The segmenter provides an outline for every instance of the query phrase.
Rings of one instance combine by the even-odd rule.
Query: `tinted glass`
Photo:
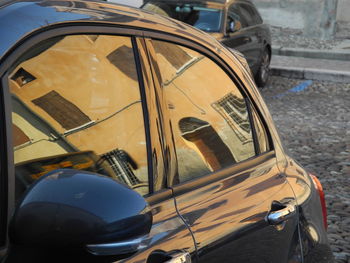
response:
[[[162,15],[168,16],[186,23],[204,31],[211,32],[216,32],[220,31],[222,16],[222,10],[218,9],[211,8],[207,8],[205,5],[188,3],[188,4],[169,3],[159,2],[149,2],[142,8]]]
[[[254,24],[261,24],[263,22],[261,17],[258,11],[254,5],[250,5],[247,7],[251,9],[251,12],[253,16],[253,20]]]
[[[241,14],[239,9],[237,5],[235,4],[231,6],[230,7],[228,11],[228,17],[229,17],[228,21],[234,21],[235,23],[235,30],[238,30],[245,27],[249,27],[248,22],[245,17]]]
[[[260,153],[262,153],[270,151],[271,149],[269,142],[269,140],[266,129],[264,127],[260,118],[256,112],[254,109],[252,114],[253,116],[255,129],[259,146]]]
[[[239,6],[241,15],[247,23],[248,26],[252,26],[257,24],[256,17],[256,15],[253,9],[248,5],[244,4],[240,4]]]
[[[96,35],[73,35],[50,40],[37,46],[28,52],[9,76],[9,84],[12,95],[13,140],[16,178],[16,192],[17,198],[33,182],[50,171],[65,168],[91,171],[112,177],[144,194],[148,193],[147,160],[145,134],[140,94],[131,40],[127,37]]]
[[[245,160],[255,155],[250,122],[245,99],[228,75],[216,64],[207,57],[197,52],[181,46],[164,42],[154,41],[158,61],[162,79],[162,85],[171,118],[178,161],[179,177],[180,182],[185,181],[205,175]],[[187,58],[182,60],[182,67],[174,63],[174,58],[184,57],[187,53]],[[166,48],[167,52],[162,51]]]

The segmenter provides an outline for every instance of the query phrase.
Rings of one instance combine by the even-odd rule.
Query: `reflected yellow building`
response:
[[[59,167],[66,168],[70,167],[47,161],[69,153],[90,152],[87,162],[107,163],[111,169],[104,169],[110,171],[111,175],[130,186],[138,189],[143,193],[147,193],[147,156],[141,99],[133,51],[130,38],[118,36],[96,35],[75,35],[55,38],[43,43],[16,67],[10,76],[10,84],[13,100],[13,113],[15,160],[16,165],[29,165],[33,171],[32,178]],[[233,82],[222,69],[208,58],[195,51],[169,43],[153,41],[162,77],[162,85],[173,125],[175,142],[179,163],[179,174],[182,181],[206,174],[226,167],[255,155],[247,107],[245,100]],[[38,160],[46,165],[37,165]],[[202,78],[210,74],[212,78]]]
[[[208,58],[195,51],[176,45],[164,42],[153,41],[162,77],[162,85],[172,121],[177,154],[178,155],[180,180],[188,180],[229,166],[235,163],[249,158],[255,155],[247,107],[244,99],[232,80],[221,68]],[[212,76],[206,78],[202,76]]]
[[[131,186],[137,187],[147,180],[147,159],[142,108],[135,64],[130,38],[126,37],[87,35],[79,35],[53,39],[49,43],[43,43],[30,58],[19,64],[14,70],[10,77],[10,86],[13,98],[13,114],[15,157],[15,164],[31,163],[40,158],[47,158],[72,152],[92,151],[110,164],[119,179]]]

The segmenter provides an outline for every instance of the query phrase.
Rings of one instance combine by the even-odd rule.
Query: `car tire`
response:
[[[269,51],[267,47],[266,46],[262,54],[260,63],[259,68],[256,74],[255,79],[257,86],[262,88],[265,87],[269,79],[270,73],[270,64],[271,56]]]

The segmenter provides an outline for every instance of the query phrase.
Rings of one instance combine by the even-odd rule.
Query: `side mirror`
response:
[[[27,192],[17,208],[10,224],[10,239],[14,244],[26,247],[36,247],[52,249],[63,248],[78,248],[95,255],[129,255],[138,251],[143,237],[149,233],[152,225],[152,216],[145,199],[136,192],[121,184],[112,178],[84,171],[68,169],[58,169],[40,178]]]
[[[236,31],[235,26],[235,21],[233,20],[232,19],[229,23],[229,32],[231,32],[231,33]]]

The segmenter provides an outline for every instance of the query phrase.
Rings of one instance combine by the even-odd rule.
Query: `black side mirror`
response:
[[[231,32],[235,32],[236,31],[235,26],[235,22],[233,19],[231,22],[230,20],[229,27],[229,31]]]
[[[39,179],[27,192],[15,211],[10,227],[10,238],[13,244],[28,247],[38,247],[51,249],[62,248],[81,248],[95,255],[123,255],[137,252],[143,237],[149,233],[152,225],[152,216],[145,199],[136,192],[121,184],[112,178],[84,171],[68,169],[59,169],[48,174]]]
[[[234,20],[230,19],[229,20],[227,28],[227,33],[232,33],[236,31],[236,27],[235,29],[236,24]]]

